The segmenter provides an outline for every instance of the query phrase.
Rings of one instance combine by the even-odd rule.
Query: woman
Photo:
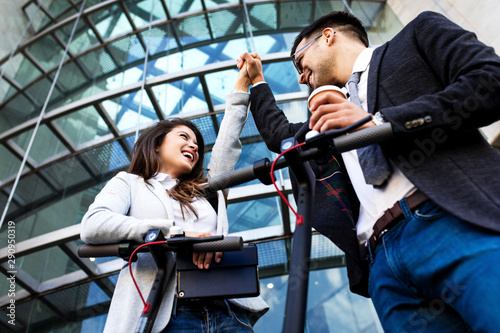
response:
[[[203,160],[204,150],[203,137],[194,124],[181,118],[159,122],[142,133],[134,147],[133,156],[128,172],[121,172],[111,180],[96,197],[82,221],[81,239],[88,244],[114,243],[125,240],[143,241],[148,229],[161,229],[165,236],[169,238],[169,229],[174,225],[182,227],[188,237],[204,237],[216,234],[228,234],[228,225],[224,195],[218,192],[217,212],[202,194],[202,184],[207,181],[203,176]],[[217,304],[212,302],[175,305],[175,267],[173,257],[168,262],[167,272],[171,273],[166,290],[152,332],[173,332],[193,327],[192,332],[205,332],[208,325],[227,328],[228,332],[253,332],[251,326],[268,310],[267,305],[260,297],[233,299]],[[239,136],[248,115],[249,94],[247,93],[250,83],[246,75],[246,70],[242,70],[235,85],[235,91],[226,97],[226,110],[208,167],[208,177],[232,171],[241,152]],[[120,273],[109,311],[104,332],[130,332],[136,328],[143,306],[139,295],[132,281],[128,267],[124,265]],[[156,273],[156,267],[150,253],[141,253],[132,268],[140,290],[147,295]],[[193,262],[201,269],[209,267],[213,257],[212,253],[193,255]],[[215,262],[223,260],[222,253],[216,253]],[[171,318],[174,309],[175,316]]]

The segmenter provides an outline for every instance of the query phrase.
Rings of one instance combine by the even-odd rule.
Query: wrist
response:
[[[259,75],[255,77],[252,80],[252,85],[256,84],[257,83],[265,81],[264,77],[262,76],[264,75]]]
[[[248,93],[249,87],[250,86],[235,86],[233,90],[233,92],[241,92]]]
[[[376,112],[373,116],[372,114],[372,122],[376,125],[378,126],[383,124],[387,122],[386,121],[383,116],[380,112]]]

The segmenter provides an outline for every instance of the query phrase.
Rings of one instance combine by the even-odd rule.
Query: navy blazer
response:
[[[431,12],[424,12],[406,26],[390,41],[375,49],[370,64],[368,83],[368,111],[373,114],[378,111],[393,125],[395,139],[381,144],[382,150],[401,170],[415,186],[443,209],[463,220],[500,233],[500,153],[485,140],[478,129],[500,119],[500,59],[491,48],[478,41],[474,34],[464,30],[440,14]],[[331,204],[326,196],[316,191],[314,227],[338,245],[345,252],[351,291],[367,296],[367,267],[360,257],[355,230],[345,219],[335,205]],[[260,85],[251,89],[251,110],[260,133],[270,150],[279,151],[281,140],[296,135],[300,139],[307,131],[307,123],[291,124],[277,106],[271,91],[267,85]],[[352,202],[358,199],[352,195]]]

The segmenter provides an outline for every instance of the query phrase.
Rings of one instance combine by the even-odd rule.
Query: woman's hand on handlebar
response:
[[[208,252],[204,253],[193,252],[193,261],[194,265],[198,266],[199,269],[208,269],[214,257],[214,252]],[[186,237],[200,238],[213,236],[210,233],[206,232],[203,233],[199,232],[186,231],[185,234]],[[215,252],[215,262],[217,263],[221,262],[222,258],[222,252]]]

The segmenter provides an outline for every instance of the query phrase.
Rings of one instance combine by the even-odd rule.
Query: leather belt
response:
[[[393,227],[400,218],[404,215],[400,205],[399,201],[394,204],[392,208],[386,210],[382,216],[377,220],[373,228],[373,233],[369,239],[369,244],[372,251],[374,250],[378,240],[384,234],[392,227]],[[427,196],[418,190],[407,197],[406,198],[407,203],[411,211],[429,199]]]
[[[177,299],[177,306],[188,306],[197,309],[209,308],[216,309],[218,308],[227,309],[226,301],[222,300],[207,299],[209,298],[205,299]]]

